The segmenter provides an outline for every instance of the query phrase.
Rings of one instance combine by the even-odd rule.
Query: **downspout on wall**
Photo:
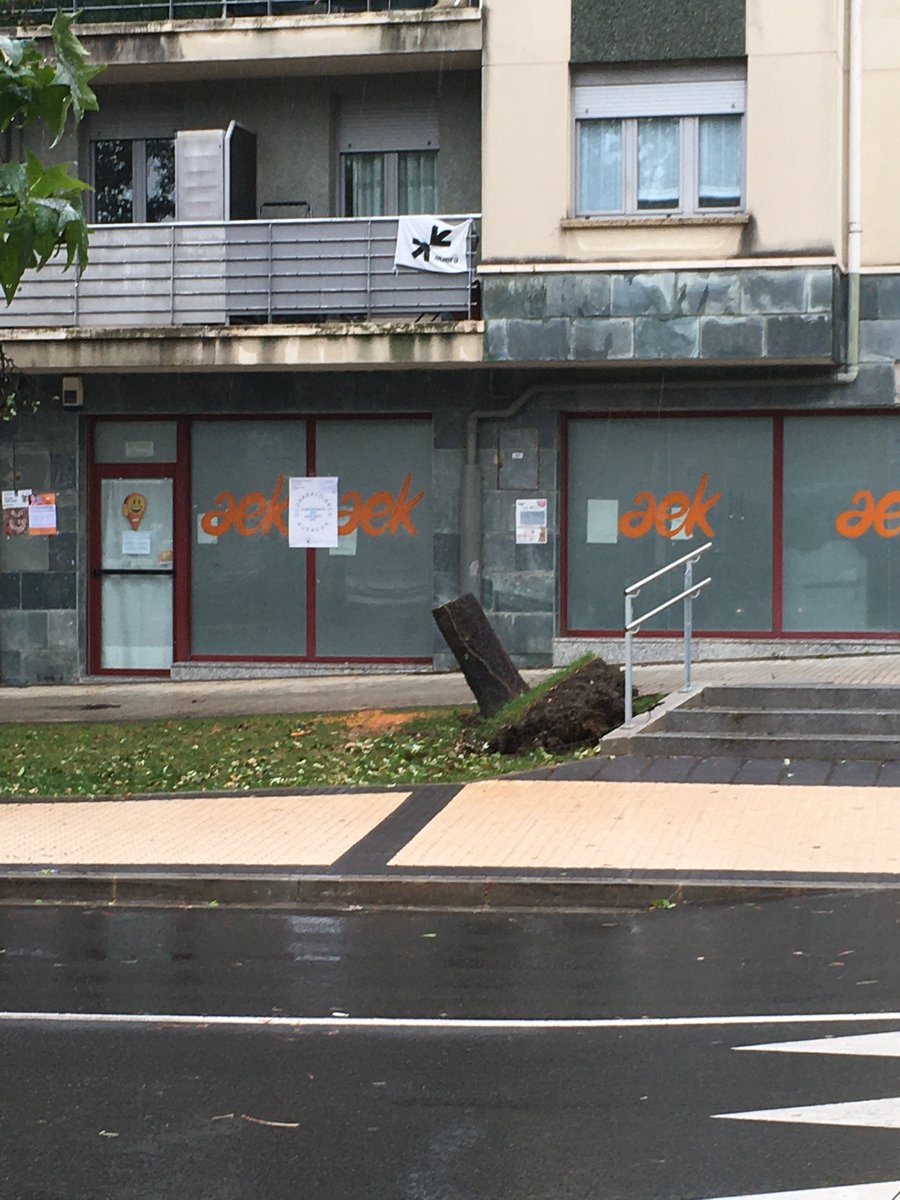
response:
[[[859,375],[860,343],[860,284],[862,249],[862,156],[863,18],[864,0],[848,0],[850,7],[849,36],[847,194],[847,257],[848,279],[847,342],[846,364],[835,376],[835,381],[844,384],[853,383]]]

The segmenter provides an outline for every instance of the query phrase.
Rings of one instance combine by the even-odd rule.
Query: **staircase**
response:
[[[747,686],[711,686],[681,698],[673,694],[664,706],[648,714],[648,720],[629,731],[622,727],[602,743],[611,754],[718,756],[761,758],[853,760],[900,760],[900,686],[858,687],[815,685]]]

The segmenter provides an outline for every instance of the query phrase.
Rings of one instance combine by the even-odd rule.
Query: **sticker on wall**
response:
[[[137,531],[145,515],[147,507],[147,501],[145,496],[138,492],[132,492],[127,495],[123,501],[122,510],[123,517],[129,522],[133,531]]]
[[[55,493],[34,493],[29,497],[28,518],[28,535],[56,535],[58,531],[57,526],[57,509]]]
[[[616,499],[587,499],[587,519],[586,540],[587,544],[616,544],[618,539],[619,503]]]
[[[338,477],[289,477],[289,547],[294,548],[331,548],[338,546]]]
[[[197,545],[218,545],[218,535],[208,532],[205,523],[207,514],[203,513],[198,513],[197,518]]]
[[[5,536],[20,536],[28,533],[28,507],[12,508],[3,507],[3,532]]]
[[[19,509],[26,508],[29,503],[29,499],[32,493],[32,489],[25,489],[21,490],[2,490],[2,507],[4,510],[11,509]]]
[[[548,539],[547,520],[548,507],[546,498],[538,499],[520,499],[516,501],[516,544],[546,544]]]

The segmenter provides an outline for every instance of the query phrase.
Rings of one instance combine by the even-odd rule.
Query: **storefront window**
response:
[[[785,631],[869,632],[896,631],[900,578],[900,423],[895,415],[885,416],[786,418],[784,425],[784,585],[783,617]]]
[[[712,575],[714,582],[694,606],[695,629],[732,632],[769,630],[772,622],[772,423],[770,419],[659,419],[576,419],[569,422],[568,551],[568,627],[577,630],[621,630],[623,623],[623,588],[685,554],[692,547],[712,540],[714,548],[703,558],[699,576]],[[680,589],[678,575],[645,590],[638,601],[637,613],[651,609]],[[681,609],[678,605],[644,628],[663,630],[681,628]]]
[[[338,549],[316,551],[316,651],[319,656],[378,657],[429,656],[432,646],[431,425],[424,421],[322,421],[316,424],[316,470],[318,475],[338,477],[341,502]]]
[[[177,456],[177,427],[175,421],[102,421],[97,424],[94,443],[94,458],[97,463],[175,463]]]
[[[306,427],[303,421],[198,422],[192,426],[192,650],[195,655],[262,657],[289,657],[306,655],[306,552],[289,549],[287,533],[288,478],[306,474]]]

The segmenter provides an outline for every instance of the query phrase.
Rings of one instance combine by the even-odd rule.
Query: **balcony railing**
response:
[[[472,316],[476,241],[474,220],[470,239],[468,272],[449,275],[393,267],[398,222],[392,218],[276,220],[97,226],[91,232],[89,265],[81,276],[52,261],[39,272],[28,275],[11,307],[0,309],[0,328],[98,326],[102,327],[313,322],[431,316],[441,319],[462,319]]]
[[[87,4],[74,0],[36,0],[32,3],[25,1],[3,6],[0,21],[2,26],[50,23],[58,8],[79,13],[81,22],[104,22],[136,23],[180,19],[212,19],[228,17],[278,15],[308,15],[340,13],[378,13],[428,9],[445,5],[449,8],[479,7],[480,0],[417,0],[93,0]]]

